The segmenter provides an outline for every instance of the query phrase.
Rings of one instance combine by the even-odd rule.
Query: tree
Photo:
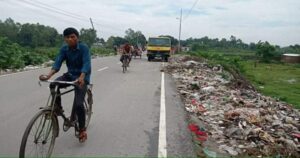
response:
[[[21,27],[21,29],[18,36],[18,40],[20,44],[20,45],[24,46],[28,46],[33,47],[36,45],[33,40],[33,36],[37,34],[34,33],[34,30],[31,24],[27,23],[28,24],[23,24]]]
[[[118,37],[110,36],[107,41],[106,43],[106,47],[109,48],[114,48],[114,46],[118,46],[118,47],[126,43],[127,42],[128,42],[127,40],[121,37],[116,36]]]
[[[9,41],[15,42],[17,41],[17,37],[21,26],[20,23],[15,23],[13,19],[9,18],[7,19],[3,22],[0,21],[0,36],[5,37],[7,37]]]
[[[227,48],[229,47],[228,41],[224,38],[223,37],[220,41],[220,47]]]
[[[251,42],[249,46],[249,49],[252,50],[256,50],[256,44],[252,42]]]
[[[171,39],[171,45],[173,46],[177,46],[178,44],[178,40],[172,36],[168,35],[161,35],[158,37],[167,37]],[[186,45],[184,44],[182,43],[182,45]]]
[[[92,29],[86,29],[82,28],[80,31],[80,40],[87,44],[90,48],[96,41],[97,36],[96,34],[96,30]]]
[[[105,45],[105,40],[102,38],[98,38],[97,36],[96,41],[96,42],[101,44],[104,45]]]
[[[142,33],[141,31],[136,31],[136,32],[130,28],[129,29],[125,31],[125,36],[124,38],[132,45],[136,46],[140,45],[142,46],[146,45],[146,38]]]
[[[237,40],[235,36],[231,35],[230,40],[231,47],[235,47],[237,42]]]
[[[33,48],[38,47],[52,47],[57,45],[59,40],[59,35],[56,29],[48,26],[40,25],[39,23],[35,24],[31,24],[27,23],[22,25],[18,34],[18,43],[23,46],[28,46]]]
[[[263,42],[259,41],[256,47],[256,55],[259,57],[261,61],[265,62],[269,62],[274,57],[275,53],[275,48],[274,46],[269,44],[266,40],[266,42]]]

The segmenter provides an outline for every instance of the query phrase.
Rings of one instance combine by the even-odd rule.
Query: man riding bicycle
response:
[[[46,75],[42,75],[38,78],[43,81],[48,80],[56,73],[59,71],[63,62],[66,61],[66,65],[68,69],[67,73],[65,73],[61,76],[56,79],[58,81],[74,81],[76,80],[78,84],[75,88],[75,92],[74,101],[73,105],[78,119],[80,132],[79,135],[79,142],[83,142],[87,139],[87,135],[85,127],[85,119],[84,100],[87,89],[87,86],[90,82],[91,68],[91,59],[89,49],[87,46],[79,41],[79,34],[77,30],[73,28],[66,28],[63,33],[64,37],[64,40],[66,44],[62,46],[58,55],[56,58],[55,62],[52,67],[51,71]],[[59,95],[55,102],[57,110],[61,110],[62,112],[61,99]],[[50,83],[50,88],[51,94],[55,93],[54,91],[55,85]],[[65,88],[69,85],[59,85],[59,88]]]
[[[132,48],[129,43],[125,43],[125,44],[122,49],[121,52],[120,62],[121,61],[123,63],[125,57],[128,57],[129,59],[128,67],[131,60],[132,50],[133,52]]]

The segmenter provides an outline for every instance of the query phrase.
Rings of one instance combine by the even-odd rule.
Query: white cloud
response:
[[[185,17],[195,0],[132,0],[75,0],[71,1],[63,0],[51,0],[47,1],[37,0],[0,0],[1,20],[11,17],[16,21],[23,23],[28,22],[35,23],[39,23],[55,27],[61,32],[65,28],[71,26],[78,28],[91,28],[89,17],[93,19],[96,28],[100,37],[107,38],[112,35],[124,36],[125,30],[129,28],[142,31],[147,36],[154,36],[164,34],[168,34],[178,38],[179,21],[175,19],[179,16],[180,8],[183,8],[183,17]],[[259,40],[268,41],[283,46],[293,44],[300,43],[300,1],[296,0],[203,0],[199,0],[191,13],[182,23],[182,39],[192,37],[199,38],[207,35],[212,38],[229,38],[232,34],[246,42],[256,42]],[[59,11],[53,7],[63,10]],[[75,13],[71,15],[68,13]]]

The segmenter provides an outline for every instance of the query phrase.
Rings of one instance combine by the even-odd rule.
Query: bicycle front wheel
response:
[[[88,128],[91,118],[92,112],[92,104],[88,103],[86,100],[84,103],[84,105],[86,118],[85,125],[86,128]]]
[[[21,144],[20,148],[19,155],[20,158],[33,157],[50,157],[54,148],[55,140],[58,134],[58,124],[56,116],[48,110],[43,110],[39,112],[31,119],[24,133]]]

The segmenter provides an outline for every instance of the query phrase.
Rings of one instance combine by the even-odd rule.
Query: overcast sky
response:
[[[183,12],[182,33],[182,39],[186,39],[191,37],[196,38],[207,36],[211,38],[228,38],[233,35],[247,43],[251,42],[266,41],[282,46],[300,44],[300,0],[100,0],[4,0],[0,0],[0,21],[10,17],[17,22],[24,23],[38,23],[54,27],[61,33],[64,28],[72,26],[78,29],[83,28],[91,28],[91,24],[88,18],[92,18],[99,37],[106,39],[110,36],[123,36],[126,29],[131,28],[136,31],[140,30],[146,37],[162,35],[171,35],[178,39],[179,29],[180,8]]]

